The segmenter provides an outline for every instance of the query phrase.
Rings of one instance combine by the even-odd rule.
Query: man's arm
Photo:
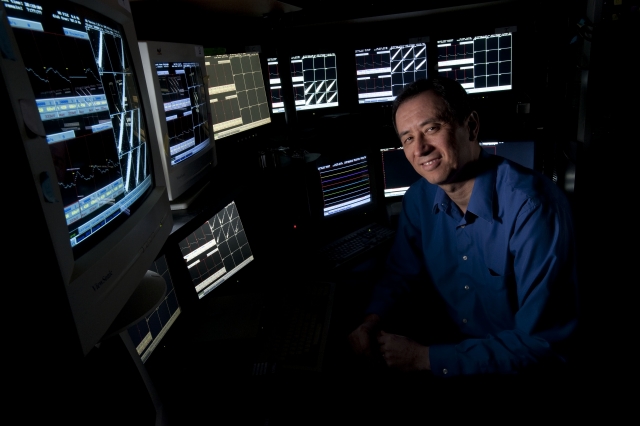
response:
[[[515,290],[517,309],[515,313],[513,327],[482,338],[467,339],[455,345],[431,345],[429,353],[432,371],[437,375],[500,374],[511,374],[542,366],[560,365],[566,362],[567,347],[577,325],[577,284],[576,280],[574,234],[569,210],[529,201],[518,215],[509,244],[509,250],[513,258],[513,272],[515,276]],[[494,311],[485,315],[496,315]]]

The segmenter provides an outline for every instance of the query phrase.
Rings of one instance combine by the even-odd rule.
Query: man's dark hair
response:
[[[396,113],[399,106],[408,100],[428,90],[433,90],[437,95],[443,99],[446,107],[446,111],[441,111],[441,119],[448,123],[452,123],[456,122],[460,125],[464,124],[465,119],[470,115],[473,109],[466,91],[457,81],[444,77],[439,76],[426,79],[421,79],[409,84],[404,89],[395,99],[392,106],[392,119],[394,130],[398,133],[396,122]]]

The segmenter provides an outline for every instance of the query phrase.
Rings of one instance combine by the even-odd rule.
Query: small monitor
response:
[[[277,58],[268,58],[267,60],[269,80],[270,96],[270,100],[273,113],[280,113],[284,112],[284,98],[282,92],[283,90],[281,84],[279,64]]]
[[[210,99],[213,125],[214,139],[219,139],[255,128],[269,124],[271,120],[259,54],[253,52],[224,55],[206,56],[205,61],[208,84],[208,94]]]
[[[180,242],[181,254],[186,264],[199,299],[202,298],[248,264],[254,259],[235,202],[231,202],[187,237]]]
[[[503,33],[441,40],[437,42],[438,58],[438,74],[456,80],[465,88],[468,93],[479,93],[512,90],[512,33]]]
[[[182,312],[176,296],[171,276],[166,261],[165,256],[161,255],[153,263],[149,269],[155,272],[164,278],[167,288],[166,295],[158,307],[150,314],[136,324],[132,326],[127,330],[144,364]]]
[[[382,173],[384,196],[386,198],[402,197],[411,185],[421,178],[407,159],[402,148],[380,148],[382,169]]]
[[[297,111],[318,109],[338,106],[338,90],[336,57],[335,53],[324,54],[292,56],[290,69],[292,80],[294,102]],[[277,59],[269,57],[268,61],[272,109],[274,113],[279,112],[284,112],[284,106],[280,76],[280,71]]]
[[[169,198],[172,202],[172,208],[179,209],[188,208],[189,202],[180,197],[192,188],[201,189],[206,183],[205,178],[216,163],[216,150],[212,135],[211,116],[204,77],[205,73],[204,51],[202,46],[196,45],[155,41],[140,41],[139,46],[145,73],[145,78],[152,101],[154,124],[161,137],[160,151],[163,158],[163,167],[168,185]]]
[[[348,155],[333,161],[322,160],[322,156],[318,161],[317,169],[323,204],[322,212],[324,217],[336,215],[346,212],[361,206],[370,204],[372,201],[370,171],[367,155]]]
[[[492,154],[504,157],[521,165],[534,170],[535,164],[535,141],[531,140],[526,140],[524,141],[496,142],[480,142],[480,144],[484,150]]]
[[[427,78],[427,46],[423,43],[389,46],[355,50],[356,74],[359,104],[386,102],[392,102],[403,89],[405,85],[417,80]]]

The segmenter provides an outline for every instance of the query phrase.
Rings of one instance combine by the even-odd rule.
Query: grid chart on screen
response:
[[[71,246],[75,247],[91,237],[121,214],[130,214],[135,201],[151,187],[149,155],[145,138],[145,126],[136,85],[125,42],[116,22],[101,23],[79,17],[72,13],[46,11],[44,15],[28,14],[7,17],[13,29],[35,97],[36,103],[56,170]],[[12,8],[10,15],[22,13]],[[51,14],[50,19],[34,20]]]
[[[218,139],[270,123],[271,121],[265,86],[258,53],[243,53],[239,54],[209,56],[205,57],[205,63],[209,80],[209,94],[211,105],[214,134],[214,139]]]
[[[269,77],[270,93],[270,100],[273,113],[284,112],[284,99],[283,99],[281,83],[277,58],[267,58],[268,73]]]
[[[358,89],[358,99],[360,104],[379,102],[388,102],[393,101],[406,85],[418,79],[427,78],[427,51],[425,43],[357,50],[355,52],[357,85]]]
[[[325,217],[371,202],[370,180],[367,157],[363,156],[339,162],[332,165],[318,166],[324,204],[323,211]]]
[[[181,313],[181,309],[177,299],[165,257],[161,256],[153,263],[149,269],[157,273],[163,277],[167,286],[167,292],[165,297],[156,310],[134,325],[129,328],[128,332],[136,348],[137,352],[141,357],[144,364]]]
[[[302,110],[332,107],[338,106],[338,93],[336,59],[335,54],[321,54],[313,55],[295,56],[291,58],[291,69],[294,92],[294,101],[296,106],[296,110]]]
[[[235,203],[232,202],[225,207],[180,243],[181,252],[189,270],[192,280],[199,298],[203,297],[254,259]]]
[[[468,93],[474,93],[505,90],[510,90],[512,86],[512,33],[499,34],[453,39],[438,41],[438,71],[439,75],[455,79],[465,88]]]

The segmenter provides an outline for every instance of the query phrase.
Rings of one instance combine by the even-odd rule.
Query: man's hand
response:
[[[377,339],[382,356],[388,366],[392,368],[396,368],[403,371],[430,370],[429,347],[421,345],[407,337],[394,334],[389,334],[381,330]]]
[[[370,314],[365,318],[364,322],[353,331],[349,336],[349,342],[354,352],[358,355],[370,356],[372,351],[372,343],[375,344],[375,338],[378,333],[380,320],[379,316],[375,314]]]

